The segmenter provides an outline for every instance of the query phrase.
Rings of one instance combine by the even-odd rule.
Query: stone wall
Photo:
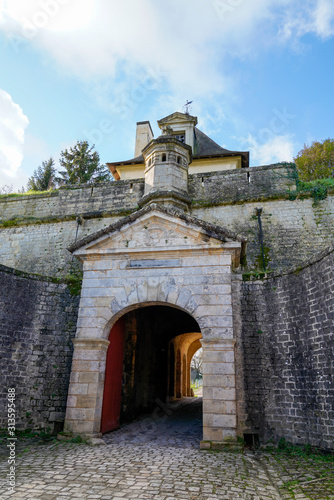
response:
[[[250,268],[258,268],[261,261],[261,249],[259,241],[259,230],[258,219],[256,215],[256,208],[262,208],[262,214],[261,218],[263,230],[263,239],[266,263],[268,269],[278,269],[287,268],[300,263],[310,258],[313,254],[326,248],[334,238],[334,196],[329,196],[315,205],[313,198],[290,200],[270,200],[259,202],[247,202],[234,205],[225,205],[192,209],[192,215],[199,218],[221,226],[243,236],[248,239],[247,250],[247,263]]]
[[[111,182],[70,188],[63,188],[48,194],[41,194],[21,196],[4,196],[0,198],[0,223],[8,221],[15,222],[26,221],[24,222],[44,221],[51,218],[60,219],[68,217],[74,218],[78,215],[83,215],[87,218],[105,215],[110,215],[127,210],[134,211],[138,207],[138,203],[144,192],[144,179],[135,179],[135,180]],[[246,200],[276,195],[281,192],[292,187],[293,183],[287,177],[286,167],[282,166],[266,166],[247,169],[189,175],[189,194],[194,201],[208,200],[213,201],[222,200],[228,202],[242,198]]]
[[[315,205],[312,198],[291,200],[279,196],[293,186],[283,165],[276,167],[258,167],[247,169],[208,173],[189,176],[189,191],[194,200],[190,215],[219,225],[248,238],[247,255],[249,268],[259,267],[261,252],[258,236],[258,221],[254,211],[259,207],[263,208],[262,219],[266,263],[269,268],[278,269],[297,264],[310,257],[313,253],[326,247],[334,237],[334,196],[329,196]],[[0,198],[0,263],[24,271],[57,276],[66,274],[72,257],[67,248],[72,243],[113,223],[128,213],[136,210],[144,189],[144,180],[108,183],[73,189],[62,189],[52,195],[43,195]],[[77,216],[82,216],[82,224],[78,225],[76,221]]]
[[[189,178],[189,195],[195,204],[201,201],[205,202],[205,204],[222,202],[225,203],[235,203],[239,201],[246,201],[259,199],[273,197],[285,191],[294,191],[296,187],[287,167],[280,165],[270,166],[252,167],[245,169],[239,169],[190,175]]]
[[[278,269],[297,264],[308,258],[315,252],[320,251],[330,243],[334,237],[334,196],[329,196],[315,207],[312,199],[296,200],[273,200],[260,203],[251,202],[235,205],[225,205],[193,209],[191,215],[203,220],[219,225],[233,232],[247,237],[247,261],[250,268],[259,267],[261,252],[258,236],[258,221],[254,211],[260,206],[263,210],[262,217],[263,235],[266,259],[269,268]],[[66,274],[72,257],[67,248],[77,239],[81,239],[119,220],[122,216],[114,214],[114,216],[84,219],[79,227],[76,220],[66,220],[41,224],[19,225],[0,229],[0,260],[1,264],[29,272],[57,276]]]
[[[117,221],[120,217],[113,217],[85,219],[79,226],[76,220],[54,222],[42,224],[20,225],[16,227],[7,227],[0,230],[0,262],[4,265],[28,272],[51,276],[63,276],[67,274],[72,260],[72,254],[66,249],[74,242],[110,225],[112,223]]]
[[[51,431],[58,431],[63,424],[66,407],[66,403],[73,348],[72,339],[75,335],[78,304],[78,297],[71,295],[66,284],[53,282],[45,278],[41,279],[31,275],[23,274],[0,265],[0,328],[1,388],[0,427],[4,428],[7,424],[6,399],[8,388],[16,388],[16,407],[17,429],[49,427]]]
[[[259,433],[264,440],[283,438],[297,444],[309,444],[325,449],[333,449],[334,421],[334,385],[333,381],[334,335],[334,244],[330,249],[318,255],[300,268],[283,275],[278,274],[262,281],[240,283],[241,297],[242,325],[238,341],[239,349],[239,366],[243,371],[241,384],[239,376],[239,398],[244,400],[242,407],[244,432]]]
[[[135,210],[144,192],[144,180],[135,180],[131,181],[122,181],[103,183],[78,187],[66,188],[61,188],[56,191],[42,194],[19,196],[8,196],[0,198],[0,221],[22,221],[31,222],[45,220],[52,218],[59,219],[70,217],[75,217],[82,214],[88,217],[100,216],[105,213],[129,210]]]

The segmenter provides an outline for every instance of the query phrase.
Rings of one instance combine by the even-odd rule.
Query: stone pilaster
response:
[[[106,357],[109,341],[104,339],[73,339],[74,350],[70,383],[69,388],[66,413],[64,431],[91,437],[101,437],[100,429],[105,373]]]
[[[224,444],[236,443],[237,437],[236,393],[235,380],[235,362],[234,349],[235,341],[232,339],[218,339],[214,340],[201,340],[203,348],[203,439],[202,448],[210,447],[209,443]]]

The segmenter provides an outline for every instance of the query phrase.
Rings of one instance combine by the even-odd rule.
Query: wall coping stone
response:
[[[135,209],[113,209],[111,210],[103,210],[86,212],[78,213],[70,215],[41,217],[40,218],[26,217],[28,218],[21,217],[14,220],[12,219],[5,221],[5,224],[0,221],[0,227],[7,228],[19,226],[23,226],[41,224],[49,224],[61,222],[71,221],[75,221],[79,216],[83,219],[106,218],[116,216],[126,216],[137,210]],[[6,223],[10,222],[10,224],[6,224]]]

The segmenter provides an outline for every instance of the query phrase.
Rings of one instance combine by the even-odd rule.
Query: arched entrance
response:
[[[71,250],[83,263],[84,272],[73,358],[64,429],[70,433],[86,435],[92,438],[101,436],[101,419],[107,354],[111,329],[116,322],[127,313],[152,306],[161,306],[180,310],[193,319],[200,328],[203,351],[203,434],[204,446],[209,447],[211,442],[228,443],[236,439],[237,427],[233,313],[231,283],[231,266],[237,266],[245,247],[243,239],[220,228],[164,207],[153,204],[72,245]],[[135,395],[140,395],[141,401],[130,398],[123,403],[129,412],[134,403],[134,412],[152,399],[144,378],[140,381],[128,375],[122,383],[128,387],[127,394],[131,393],[131,383],[136,385]],[[187,373],[183,381],[177,375],[177,369],[173,374],[169,364],[164,366],[164,390],[172,393],[172,387],[165,382],[174,378],[174,389],[181,395],[184,388],[189,389]],[[188,366],[183,364],[183,354],[174,344],[174,349],[168,348],[167,335],[165,347],[165,360],[174,356],[178,371],[182,374],[182,366]],[[134,359],[125,355],[123,362],[127,367],[124,373],[129,373]],[[135,344],[139,341],[135,328],[126,342]],[[196,328],[181,331],[173,327],[173,335],[196,332]],[[159,337],[159,330],[165,321],[160,321],[154,339]],[[148,321],[143,319],[143,332]],[[129,316],[126,320],[134,322],[134,317]]]
[[[109,337],[109,345],[107,353],[101,424],[101,432],[105,433],[117,429],[120,424],[131,421],[140,414],[152,412],[159,403],[166,404],[169,397],[183,397],[190,394],[190,375],[188,371],[187,352],[194,339],[201,337],[200,329],[198,324],[191,315],[177,308],[164,305],[153,305],[137,308],[125,314],[113,325]],[[177,356],[175,361],[173,346],[177,346]],[[173,380],[178,381],[175,388]]]
[[[169,394],[171,398],[191,397],[191,386],[190,365],[193,354],[201,347],[201,340],[202,336],[199,328],[194,331],[178,335],[170,341],[170,350],[173,352],[177,352],[177,356],[174,361],[174,365],[170,366],[173,376],[169,383]]]

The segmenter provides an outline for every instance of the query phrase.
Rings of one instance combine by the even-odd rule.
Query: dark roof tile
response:
[[[198,159],[208,157],[235,156],[242,156],[242,165],[244,168],[249,166],[249,152],[231,151],[221,147],[204,133],[195,126],[195,145],[193,155],[193,159]],[[141,156],[124,161],[108,163],[108,165],[118,166],[116,165],[124,165],[139,164],[144,163],[143,155],[139,155]]]

